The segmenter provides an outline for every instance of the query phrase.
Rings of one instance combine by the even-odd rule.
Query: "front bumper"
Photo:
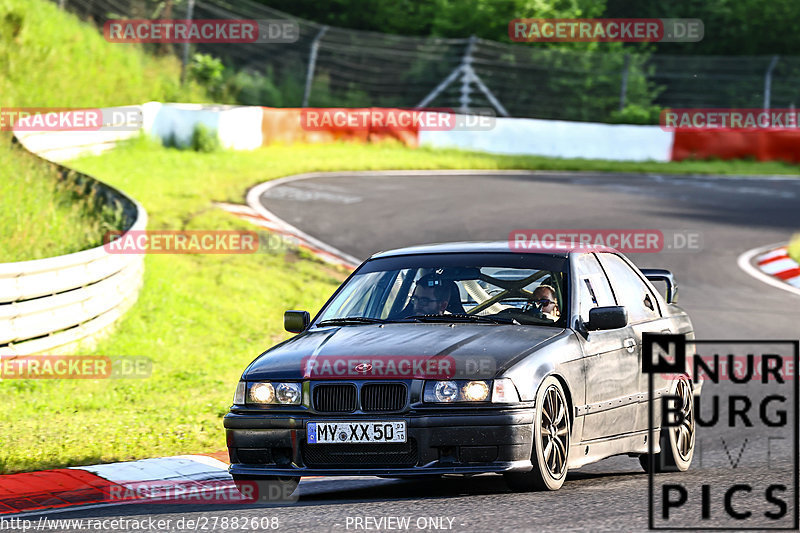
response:
[[[408,476],[442,474],[471,474],[531,470],[531,454],[533,410],[521,408],[462,413],[412,413],[400,415],[378,415],[322,416],[305,414],[271,413],[245,414],[232,412],[225,416],[224,423],[231,464],[231,475],[248,476],[388,475]],[[362,421],[376,420],[406,420],[408,439],[406,445],[390,444],[322,444],[306,445],[306,422],[311,421]]]

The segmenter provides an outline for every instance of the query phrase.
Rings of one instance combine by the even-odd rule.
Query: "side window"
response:
[[[605,275],[594,255],[590,254],[585,254],[578,258],[576,263],[577,267],[577,272],[576,283],[578,284],[579,298],[579,313],[583,322],[588,322],[589,318],[589,310],[594,307],[599,307],[612,306],[616,305],[611,288]]]
[[[630,323],[635,323],[655,319],[660,317],[657,300],[648,287],[631,267],[617,255],[610,253],[599,253],[599,258],[611,281],[615,295],[620,305],[626,306]]]

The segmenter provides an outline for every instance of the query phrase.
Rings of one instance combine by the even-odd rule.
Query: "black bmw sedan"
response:
[[[305,311],[286,311],[284,327],[297,335],[265,351],[246,368],[236,389],[233,405],[224,420],[232,474],[238,485],[277,486],[290,495],[302,476],[371,475],[397,477],[450,474],[502,473],[512,489],[560,489],[568,471],[616,454],[639,456],[643,466],[654,464],[665,470],[687,470],[692,459],[695,437],[692,396],[697,393],[688,375],[655,376],[656,393],[676,396],[683,423],[661,429],[660,417],[649,428],[647,376],[642,373],[642,334],[649,331],[693,335],[690,317],[674,303],[677,292],[673,276],[667,270],[641,270],[613,249],[574,247],[545,242],[524,251],[503,242],[428,245],[375,254],[357,268],[313,319]],[[655,462],[650,463],[647,434],[655,430]],[[659,293],[650,281],[666,281],[666,295]]]

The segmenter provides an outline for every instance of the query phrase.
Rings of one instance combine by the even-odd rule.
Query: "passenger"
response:
[[[544,317],[550,320],[557,321],[560,317],[560,310],[558,306],[556,289],[549,285],[540,285],[533,291],[533,300],[532,302],[536,309],[541,312]]]

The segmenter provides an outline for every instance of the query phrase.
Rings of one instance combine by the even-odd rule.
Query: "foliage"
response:
[[[314,0],[258,0],[263,4],[296,16],[332,26],[396,34],[461,38],[472,35],[491,40],[509,42],[508,22],[517,18],[564,18],[597,17],[602,15],[606,0],[561,0],[557,1],[537,0],[331,0],[325,4],[325,9],[320,9],[320,3]],[[594,48],[593,43],[583,43],[582,48]]]
[[[704,25],[704,39],[696,43],[664,43],[657,46],[656,54],[694,55],[753,55],[796,54],[800,47],[800,23],[797,0],[771,0],[767,2],[760,0],[672,0],[668,2],[661,0],[605,0],[607,4],[605,12],[608,17],[674,18],[697,18],[702,20]]]
[[[622,110],[612,111],[610,117],[612,123],[646,125],[658,123],[661,110],[658,106],[651,106],[647,107],[636,104],[627,104]]]
[[[190,146],[195,152],[209,153],[217,151],[221,149],[220,141],[216,130],[209,127],[202,123],[196,123],[193,129]]]
[[[195,53],[188,67],[188,73],[190,77],[206,88],[212,97],[218,96],[223,84],[225,67],[220,59],[214,57],[209,54]]]
[[[791,258],[800,264],[800,232],[793,237],[793,238],[788,248],[788,253]]]
[[[596,0],[329,0],[322,10],[317,0],[257,0],[261,3],[306,19],[333,26],[405,35],[464,37],[474,34],[485,39],[508,42],[508,21],[518,18],[699,18],[704,22],[705,38],[697,43],[663,43],[651,48],[657,54],[698,55],[754,55],[795,54],[800,48],[800,23],[797,0],[708,0]],[[609,50],[608,45],[600,42],[546,45],[565,48]]]
[[[299,106],[301,101],[293,102],[289,94],[297,93],[297,87],[283,86],[286,88],[278,87],[273,81],[273,77],[269,69],[265,75],[256,71],[240,70],[229,76],[226,81],[226,89],[229,95],[228,99],[243,105],[253,105],[270,107]]]

